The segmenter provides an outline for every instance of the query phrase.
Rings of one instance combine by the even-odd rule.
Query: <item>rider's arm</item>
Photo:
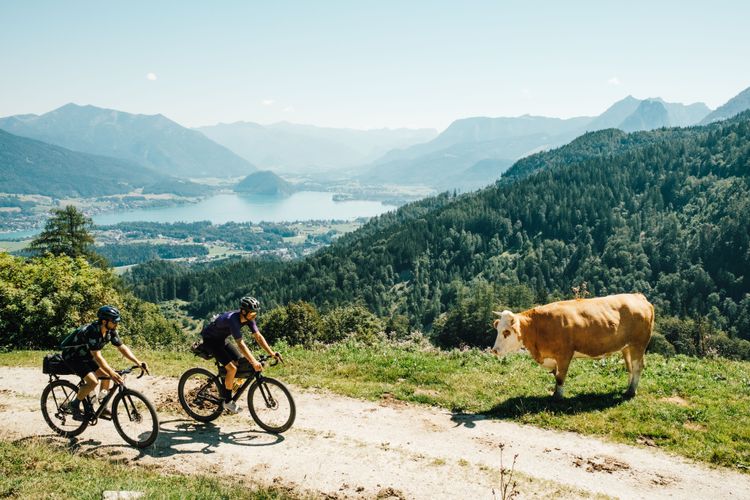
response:
[[[135,364],[143,367],[148,372],[146,363],[141,363],[131,350],[130,350],[128,346],[124,344],[122,344],[116,347],[122,355],[127,359],[131,361]]]
[[[98,350],[90,352],[94,360],[97,364],[110,378],[114,380],[118,383],[122,383],[122,377],[113,370],[103,356],[102,357],[101,351]]]
[[[272,350],[264,337],[259,330],[253,333],[255,339],[258,344],[271,356],[276,356],[277,354]]]
[[[240,352],[250,363],[256,371],[262,371],[262,366],[256,359],[251,352],[242,338],[238,338],[240,339],[235,339],[237,345]]]

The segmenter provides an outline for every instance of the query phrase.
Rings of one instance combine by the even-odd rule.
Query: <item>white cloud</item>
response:
[[[275,102],[275,100],[271,99],[265,99],[261,101],[261,104],[265,106],[272,106]]]
[[[616,86],[620,85],[621,83],[618,77],[616,76],[612,76],[607,82],[608,84]]]
[[[152,72],[150,72],[146,75],[146,79],[152,81],[156,81],[158,78],[156,74]]]
[[[531,91],[527,88],[522,88],[521,91],[521,93],[524,99],[530,99],[531,97]]]
[[[288,113],[294,112],[295,110],[294,106],[288,105],[290,106],[286,106],[283,110],[283,112]]]

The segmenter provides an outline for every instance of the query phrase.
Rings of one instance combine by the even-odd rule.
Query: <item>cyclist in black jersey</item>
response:
[[[226,312],[216,316],[208,326],[204,328],[201,334],[204,347],[226,368],[223,408],[233,413],[237,413],[240,409],[232,399],[232,389],[237,371],[238,361],[244,357],[256,371],[262,371],[262,366],[255,358],[243,340],[241,328],[247,325],[252,332],[257,343],[270,355],[282,361],[281,354],[272,350],[258,328],[255,319],[260,309],[260,302],[255,297],[243,297],[240,301],[240,310]],[[230,336],[234,338],[236,345],[226,342]]]
[[[121,319],[120,311],[111,305],[101,306],[97,312],[97,322],[82,326],[63,341],[62,356],[67,365],[84,381],[78,392],[76,399],[70,403],[70,409],[75,419],[80,420],[86,417],[81,412],[80,405],[83,400],[86,414],[93,413],[93,407],[87,397],[96,387],[98,383],[98,377],[105,376],[110,378],[102,381],[102,392],[109,389],[110,379],[120,384],[124,381],[119,374],[113,370],[101,354],[101,349],[108,343],[112,343],[124,357],[141,367],[148,373],[148,367],[146,363],[142,363],[120,339],[117,332],[117,327]]]

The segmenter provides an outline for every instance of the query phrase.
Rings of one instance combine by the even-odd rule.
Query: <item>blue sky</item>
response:
[[[210,2],[0,1],[0,115],[46,112],[70,101],[138,113],[162,114],[188,127],[243,120],[268,123],[282,120],[326,126],[362,128],[403,127],[445,128],[454,119],[471,116],[516,116],[526,113],[562,117],[598,114],[615,101],[629,94],[642,98],[658,96],[672,102],[704,102],[713,109],[750,85],[750,1],[642,1],[620,2],[588,1],[334,1],[232,1]]]

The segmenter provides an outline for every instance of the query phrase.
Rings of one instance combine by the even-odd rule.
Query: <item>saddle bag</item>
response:
[[[43,373],[51,375],[67,375],[74,374],[74,372],[65,362],[59,352],[54,354],[47,354],[43,360]]]
[[[213,358],[213,355],[204,348],[202,341],[197,341],[192,344],[190,349],[192,353],[196,356],[206,360],[209,360]]]

